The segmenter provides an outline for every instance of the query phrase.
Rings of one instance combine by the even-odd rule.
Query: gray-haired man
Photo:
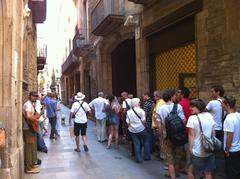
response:
[[[105,107],[108,103],[108,101],[104,98],[104,94],[103,92],[99,92],[98,95],[98,97],[93,100],[89,103],[90,107],[95,111],[96,124],[97,130],[97,138],[99,142],[103,142],[107,140],[106,129],[106,124],[107,116],[105,112],[104,111]]]

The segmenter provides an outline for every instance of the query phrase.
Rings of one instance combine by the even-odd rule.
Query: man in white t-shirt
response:
[[[222,141],[223,136],[222,127],[222,123],[224,116],[224,112],[222,106],[222,99],[224,94],[224,90],[222,86],[212,86],[211,91],[211,96],[212,100],[208,103],[206,107],[207,111],[209,111],[213,116],[213,118],[215,122],[215,127],[216,137]]]
[[[103,92],[99,92],[98,94],[98,98],[96,98],[89,103],[90,107],[95,111],[96,124],[97,132],[97,138],[99,142],[105,142],[107,140],[106,129],[106,124],[107,116],[105,110],[106,105],[108,105],[108,101],[104,98],[104,94]]]
[[[38,93],[33,91],[29,93],[29,100],[23,104],[23,130],[24,150],[24,169],[25,173],[31,174],[35,174],[40,172],[40,170],[34,166],[37,161],[37,151],[36,142],[37,138],[36,133],[31,127],[33,123],[38,124],[39,122],[38,117],[39,116],[35,115],[36,110],[35,105],[36,107],[36,101],[38,97]]]
[[[76,100],[73,104],[70,113],[69,120],[69,124],[71,127],[71,121],[73,114],[75,115],[74,124],[74,134],[76,138],[76,144],[77,148],[75,150],[76,152],[80,152],[80,139],[79,137],[81,131],[81,136],[82,136],[84,151],[87,152],[88,152],[87,141],[86,133],[87,127],[87,113],[90,113],[91,110],[88,104],[82,100],[85,98],[85,95],[80,92],[79,91],[75,97],[75,101]]]
[[[160,137],[165,140],[162,140],[162,151],[163,149],[165,156],[166,154],[166,158],[168,165],[168,174],[164,175],[171,178],[176,178],[176,176],[178,176],[180,160],[180,156],[183,152],[183,146],[174,146],[168,138],[166,138],[167,136],[166,132],[165,119],[173,109],[174,105],[173,101],[175,101],[176,95],[174,90],[173,90],[168,89],[163,91],[162,97],[165,102],[165,104],[164,104],[158,108],[156,112],[157,116],[156,120],[159,133]],[[184,121],[184,115],[182,107],[178,103],[177,108],[177,113],[180,118]]]
[[[224,133],[224,149],[226,158],[225,159],[226,165],[226,169],[227,177],[230,179],[239,179],[240,177],[240,115],[236,110],[235,106],[236,102],[235,98],[231,96],[225,96],[222,103],[224,108],[227,112],[228,114],[224,122],[224,129],[223,127]]]

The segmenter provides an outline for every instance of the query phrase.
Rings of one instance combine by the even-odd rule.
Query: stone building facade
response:
[[[36,19],[32,16],[36,14],[36,10],[31,9],[31,12],[26,8],[31,1],[26,0],[22,1],[13,1],[1,0],[0,3],[0,77],[0,123],[5,127],[6,133],[6,147],[0,150],[0,178],[13,179],[19,179],[23,178],[23,151],[22,128],[22,105],[26,98],[30,90],[37,90],[37,71],[36,26],[35,28]]]
[[[79,89],[86,94],[90,98],[95,97],[98,91],[120,95],[120,91],[127,91],[139,96],[145,91],[152,91],[156,89],[173,88],[177,88],[185,86],[190,88],[192,98],[200,97],[206,101],[210,100],[209,92],[212,85],[222,84],[227,94],[233,95],[240,99],[238,91],[239,85],[240,66],[239,53],[240,48],[239,43],[239,38],[240,28],[238,19],[240,15],[238,10],[240,3],[236,0],[175,0],[171,1],[163,0],[121,0],[117,1],[113,0],[100,0],[96,1],[88,0],[79,0],[79,13],[78,30],[82,28],[87,30],[85,36],[89,49],[84,52],[84,46],[78,47],[85,53],[80,52],[80,66],[79,71],[80,77],[79,88],[74,91],[77,88],[71,87],[73,92],[77,92]],[[70,88],[69,80],[64,84]],[[89,51],[93,54],[90,59]],[[73,79],[71,84],[76,86]]]
[[[239,49],[240,51],[239,40],[240,29],[239,20],[240,14],[238,10],[240,3],[235,0],[192,0],[170,1],[156,1],[152,0],[145,4],[143,12],[141,13],[140,38],[136,40],[137,46],[137,61],[143,63],[141,72],[136,74],[143,80],[138,80],[138,94],[147,89],[154,89],[153,81],[156,79],[150,70],[154,69],[152,56],[151,52],[159,50],[159,53],[166,53],[170,50],[182,47],[189,43],[194,45],[195,60],[196,64],[188,70],[189,74],[195,73],[196,85],[195,93],[194,97],[198,97],[207,101],[211,98],[209,92],[212,85],[222,85],[226,91],[226,94],[234,95],[239,101],[240,97],[238,92],[239,84],[240,70]],[[163,66],[158,66],[158,71],[163,72]],[[182,57],[181,50],[176,58]],[[140,81],[148,82],[143,85]],[[173,64],[168,70],[174,68]],[[185,27],[180,27],[182,23]],[[192,71],[193,67],[197,69]],[[173,86],[164,86],[168,88]],[[158,50],[156,46],[160,47]],[[136,0],[135,3],[139,2]]]

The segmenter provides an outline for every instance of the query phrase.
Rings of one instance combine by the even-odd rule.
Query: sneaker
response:
[[[36,174],[40,172],[41,171],[37,168],[33,168],[35,169],[25,171],[25,173],[30,174]]]
[[[89,149],[88,149],[87,145],[82,146],[84,147],[84,151],[87,152],[88,152]]]

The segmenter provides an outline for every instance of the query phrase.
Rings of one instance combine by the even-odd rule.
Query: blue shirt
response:
[[[56,117],[57,105],[57,101],[49,97],[47,97],[46,96],[45,101],[47,108],[47,117],[50,118]]]

